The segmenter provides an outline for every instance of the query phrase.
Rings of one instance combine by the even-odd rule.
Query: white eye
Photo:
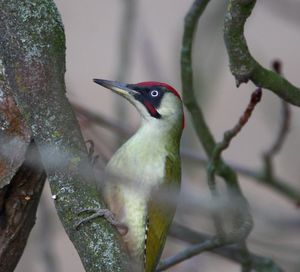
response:
[[[152,97],[157,97],[159,94],[160,93],[156,90],[152,90],[150,94],[151,94]]]

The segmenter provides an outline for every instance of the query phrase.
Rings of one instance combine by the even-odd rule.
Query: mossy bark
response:
[[[95,185],[95,178],[87,162],[86,148],[74,114],[65,94],[64,74],[65,70],[65,41],[64,32],[60,17],[52,0],[17,1],[13,0],[1,1],[0,12],[1,23],[0,28],[0,55],[3,61],[7,80],[13,92],[12,94],[38,147],[44,167],[46,171],[52,192],[56,197],[55,204],[60,218],[66,231],[78,252],[86,271],[125,271],[124,262],[126,256],[120,245],[117,231],[103,219],[99,219],[76,230],[73,226],[78,219],[77,213],[84,208],[104,207]],[[58,167],[53,167],[53,160],[59,160]]]
[[[237,86],[244,82],[248,82],[250,80],[257,86],[263,88],[268,89],[286,101],[293,105],[300,106],[300,88],[293,85],[282,76],[270,70],[266,69],[257,62],[252,56],[249,50],[244,34],[244,27],[247,19],[249,18],[256,3],[256,0],[229,0],[224,22],[224,38],[227,49],[227,52],[229,57],[230,69],[236,80]]]

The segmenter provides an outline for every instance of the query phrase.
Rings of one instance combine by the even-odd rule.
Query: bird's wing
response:
[[[145,272],[153,272],[158,264],[166,239],[168,230],[171,224],[175,212],[176,206],[175,201],[171,202],[177,194],[179,189],[181,176],[180,169],[180,160],[171,158],[171,157],[167,155],[165,163],[165,178],[162,185],[155,191],[150,199],[148,206],[148,215],[146,224],[147,224],[145,239]]]

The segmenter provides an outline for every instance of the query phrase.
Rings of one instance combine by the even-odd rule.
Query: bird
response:
[[[113,223],[117,222],[117,227],[126,226],[126,230],[122,237],[130,256],[134,261],[138,271],[149,272],[155,271],[160,259],[165,243],[168,231],[173,219],[180,190],[181,178],[180,142],[184,125],[184,116],[182,99],[177,91],[172,87],[165,83],[150,81],[131,84],[108,80],[94,79],[94,82],[114,92],[129,101],[137,110],[141,117],[141,123],[135,134],[122,145],[111,158],[106,167],[103,194],[105,202],[112,213],[114,218]]]

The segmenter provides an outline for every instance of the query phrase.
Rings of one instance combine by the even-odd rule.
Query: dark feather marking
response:
[[[181,98],[179,94],[173,87],[168,84],[160,82],[148,81],[150,82],[141,82],[136,84],[136,85],[146,87],[146,86],[150,87],[157,86],[165,87],[167,90],[171,92],[181,100]]]
[[[145,231],[144,246],[144,268],[146,267],[146,263],[147,245],[148,232],[149,228],[148,225],[149,227],[149,218],[148,216],[146,220]]]

